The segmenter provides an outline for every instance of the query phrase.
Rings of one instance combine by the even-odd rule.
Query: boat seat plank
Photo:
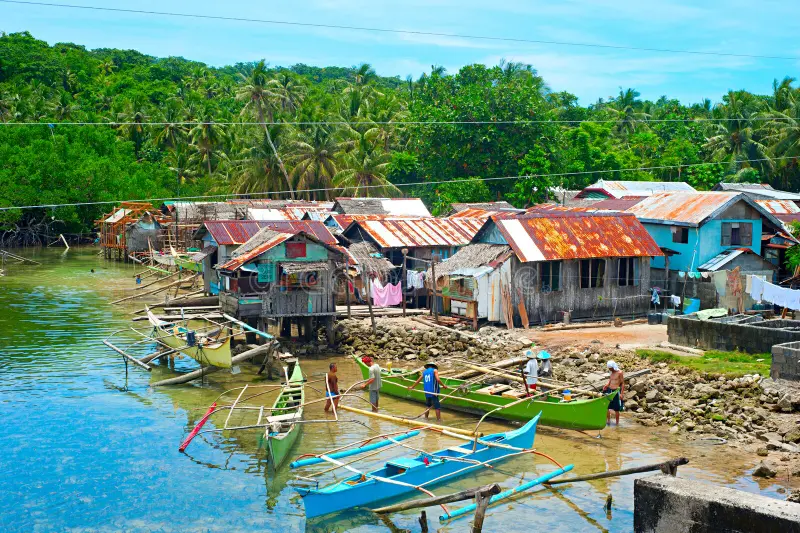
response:
[[[270,416],[267,417],[267,423],[280,422],[292,421],[293,420],[298,419],[302,416],[297,413],[291,413],[287,414]]]
[[[526,395],[525,391],[521,391],[511,390],[512,391],[507,391],[502,393],[501,396],[503,397],[517,399],[524,397]]]
[[[509,385],[501,384],[492,385],[478,390],[475,392],[482,394],[496,395],[513,389]]]

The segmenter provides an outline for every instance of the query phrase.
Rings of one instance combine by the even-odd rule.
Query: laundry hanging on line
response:
[[[778,286],[763,280],[756,276],[750,276],[750,282],[749,283],[751,291],[749,293],[754,300],[770,302],[778,306],[793,310],[800,310],[800,290],[795,290]]]
[[[377,307],[385,307],[399,305],[402,301],[402,291],[400,283],[394,284],[387,284],[386,286],[382,286],[376,279],[372,285],[372,295],[373,305]]]

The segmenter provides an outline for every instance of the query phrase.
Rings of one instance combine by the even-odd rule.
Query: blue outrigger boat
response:
[[[540,415],[537,415],[520,428],[509,432],[493,434],[479,439],[473,452],[474,442],[447,448],[428,454],[420,454],[413,458],[402,457],[387,461],[383,468],[364,473],[329,457],[321,456],[326,461],[352,471],[355,475],[320,489],[294,487],[303,497],[307,519],[356,507],[372,506],[381,501],[415,493],[419,493],[419,489],[450,481],[455,478],[485,467],[487,463],[494,463],[532,448]]]

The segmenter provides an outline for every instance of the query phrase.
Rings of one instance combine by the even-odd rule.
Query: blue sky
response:
[[[273,65],[303,63],[320,66],[349,66],[368,61],[381,75],[418,76],[432,65],[443,65],[451,74],[468,63],[496,64],[502,59],[531,63],[553,90],[573,92],[586,104],[618,93],[620,87],[634,87],[651,100],[665,94],[691,104],[707,97],[715,101],[732,88],[769,94],[773,78],[800,77],[800,60],[785,60],[693,55],[475,40],[462,38],[390,34],[102,12],[0,3],[0,32],[28,31],[47,42],[72,42],[92,48],[107,47],[134,49],[156,56],[181,56],[218,66],[263,58]],[[450,33],[486,35],[516,38],[757,55],[800,56],[800,41],[797,37],[800,2],[783,1],[705,0],[496,0],[411,0],[382,2],[377,0],[311,0],[288,2],[240,0],[216,1],[207,0],[133,1],[64,0],[68,3],[123,8]]]

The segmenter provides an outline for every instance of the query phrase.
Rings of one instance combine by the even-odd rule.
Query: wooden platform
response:
[[[378,317],[395,316],[403,316],[403,311],[401,307],[374,307],[373,312],[374,316]],[[360,318],[369,317],[369,309],[367,305],[351,305],[351,316],[355,318]],[[407,316],[423,315],[430,312],[426,309],[406,309]],[[337,303],[337,309],[336,313],[338,318],[347,318],[347,307]]]

